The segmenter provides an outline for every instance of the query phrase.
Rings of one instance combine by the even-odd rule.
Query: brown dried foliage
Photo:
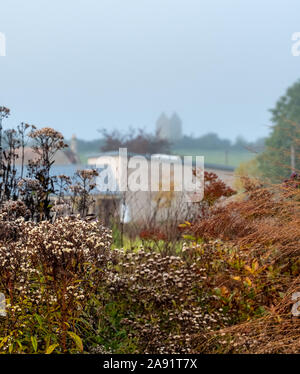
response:
[[[239,201],[234,201],[222,206],[216,206],[211,209],[208,217],[192,225],[190,230],[196,237],[201,237],[205,240],[217,238],[238,249],[238,259],[246,264],[255,264],[259,270],[255,271],[248,266],[250,273],[248,280],[255,293],[255,302],[259,301],[265,310],[265,316],[258,318],[252,318],[248,321],[213,333],[204,342],[199,335],[197,352],[240,353],[299,353],[300,322],[298,318],[291,314],[292,305],[296,302],[291,299],[293,293],[299,291],[300,279],[299,257],[300,251],[300,194],[299,181],[293,176],[283,184],[266,186],[252,180],[245,180],[245,197]],[[226,277],[219,275],[222,279],[221,284],[226,286],[229,291],[236,292],[236,288],[226,283]],[[231,279],[227,275],[227,282]],[[235,276],[233,271],[230,276]]]

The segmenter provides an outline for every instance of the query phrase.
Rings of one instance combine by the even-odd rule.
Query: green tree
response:
[[[272,115],[271,120],[273,124],[270,136],[266,139],[265,146],[265,150],[262,154],[258,156],[259,168],[265,177],[269,178],[274,182],[282,181],[282,179],[287,177],[294,171],[300,168],[300,83],[299,79],[295,84],[288,88],[285,95],[280,98],[277,102],[275,108],[271,110]]]

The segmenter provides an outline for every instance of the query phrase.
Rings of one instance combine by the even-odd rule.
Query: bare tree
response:
[[[3,119],[8,118],[10,114],[10,109],[7,108],[3,106],[0,106],[0,169],[2,174],[3,157],[3,153],[2,136],[2,127]]]
[[[92,191],[96,188],[95,178],[99,175],[97,171],[93,169],[82,169],[77,171],[74,176],[75,182],[70,188],[73,193],[71,198],[73,206],[73,209],[77,208],[82,218],[86,217],[89,211],[90,206],[96,201],[92,195]]]
[[[26,124],[28,123],[21,122],[21,123],[18,127],[18,131],[20,139],[21,155],[21,173],[20,177],[23,178],[24,170],[24,157],[26,142],[25,143],[26,131],[30,128],[30,126],[32,131],[36,129],[36,127],[32,125]]]
[[[54,182],[54,177],[50,177],[50,169],[54,162],[54,157],[57,151],[66,147],[63,136],[61,133],[51,128],[46,127],[38,130],[34,130],[28,135],[34,142],[32,148],[37,156],[37,160],[31,160],[28,164],[28,171],[29,177],[33,178],[38,182],[40,186],[39,190],[40,192],[38,201],[39,219],[45,218],[49,220],[51,208],[50,199],[50,194],[55,193]]]
[[[150,134],[146,132],[142,129],[138,129],[136,132],[134,129],[129,129],[127,133],[122,134],[116,130],[109,132],[106,130],[100,130],[105,142],[101,149],[103,151],[115,151],[120,149],[118,148],[127,148],[128,152],[140,154],[169,153],[170,149],[170,144],[166,139],[161,139],[155,135]]]

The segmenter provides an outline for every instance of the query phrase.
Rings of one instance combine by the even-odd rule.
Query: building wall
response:
[[[76,159],[72,152],[69,149],[68,151],[58,150],[55,155],[54,157],[55,165],[68,165],[76,163]],[[33,150],[33,149],[29,147],[25,147],[24,152],[24,161],[25,165],[28,164],[29,159],[30,160],[35,160],[39,157],[38,156]],[[22,160],[21,156],[22,152],[21,148],[19,148],[16,152],[18,155],[16,162],[17,165],[20,165]]]

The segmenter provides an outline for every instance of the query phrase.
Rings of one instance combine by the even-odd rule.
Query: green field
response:
[[[240,165],[240,163],[248,161],[254,158],[256,154],[246,150],[244,151],[238,151],[234,150],[232,151],[228,151],[227,158],[227,163],[226,158],[225,151],[217,150],[204,150],[202,151],[198,149],[177,149],[172,151],[173,154],[194,156],[196,155],[200,156],[204,156],[205,163],[212,163],[222,165],[226,165],[236,167]]]
[[[235,167],[239,166],[240,163],[251,160],[255,157],[255,154],[248,151],[236,151],[238,150],[229,151],[227,157],[227,164],[226,159],[225,151],[217,150],[206,150],[202,151],[198,149],[190,149],[178,149],[172,150],[172,153],[178,155],[186,155],[193,156],[197,155],[204,156],[205,163],[210,163],[214,164],[225,165]],[[80,153],[81,164],[87,164],[88,153]]]

